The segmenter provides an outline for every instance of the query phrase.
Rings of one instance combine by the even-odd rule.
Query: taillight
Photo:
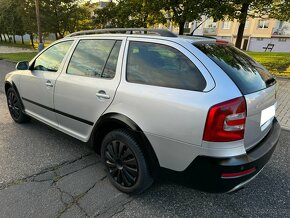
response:
[[[244,138],[244,131],[246,119],[246,103],[244,97],[239,97],[213,106],[209,110],[204,131],[203,140],[213,142],[224,142],[240,140]]]

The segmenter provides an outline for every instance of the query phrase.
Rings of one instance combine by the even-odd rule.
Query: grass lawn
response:
[[[14,53],[0,54],[0,59],[3,59],[15,62],[22,61],[29,61],[38,53],[36,52],[33,52],[29,53]]]
[[[290,53],[276,52],[247,52],[247,54],[254,58],[257,61],[263,65],[272,73],[278,76],[285,76],[290,77]]]
[[[33,48],[30,41],[29,42],[27,41],[23,42],[26,44],[22,44],[21,42],[17,41],[16,44],[12,42],[11,43],[7,42],[0,42],[0,47],[1,45],[4,46],[15,47],[20,48],[33,49]],[[34,42],[34,46],[36,50],[38,47],[38,42]],[[50,42],[45,42],[44,47],[48,47],[46,46],[50,45]]]

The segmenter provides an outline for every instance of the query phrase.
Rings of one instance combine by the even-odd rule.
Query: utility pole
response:
[[[38,32],[39,42],[38,51],[41,51],[44,47],[42,40],[41,24],[40,19],[40,9],[39,0],[35,0],[36,16],[37,22],[37,26]]]

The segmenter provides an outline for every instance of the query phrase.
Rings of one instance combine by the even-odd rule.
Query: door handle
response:
[[[98,91],[100,92],[96,93],[96,96],[101,99],[110,99],[110,96],[105,93],[107,92],[103,91]]]
[[[48,80],[45,84],[47,87],[53,87],[53,83],[52,85],[51,81]]]

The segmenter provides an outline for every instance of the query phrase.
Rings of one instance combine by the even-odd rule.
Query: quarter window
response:
[[[113,78],[115,74],[117,59],[119,52],[120,46],[120,42],[113,40],[80,40],[73,54],[71,59],[67,70],[67,74],[91,77],[102,77],[102,75],[104,70],[104,78]],[[117,45],[114,47],[115,43]]]
[[[205,79],[195,65],[183,54],[179,51],[174,48],[164,45],[152,43],[138,42],[131,42],[129,48],[128,58],[127,65],[127,80],[128,82],[172,88],[181,89],[201,91],[205,89],[206,83]]]
[[[119,52],[121,44],[121,41],[117,41],[114,47],[111,52],[105,67],[103,72],[102,75],[103,78],[107,78],[109,79],[114,78],[116,70],[117,63],[118,59]]]
[[[45,51],[38,57],[34,63],[34,65],[33,69],[36,70],[46,71],[57,72],[61,63],[63,59],[73,42],[74,41],[64,41],[66,42],[61,42],[56,44],[49,48]]]

